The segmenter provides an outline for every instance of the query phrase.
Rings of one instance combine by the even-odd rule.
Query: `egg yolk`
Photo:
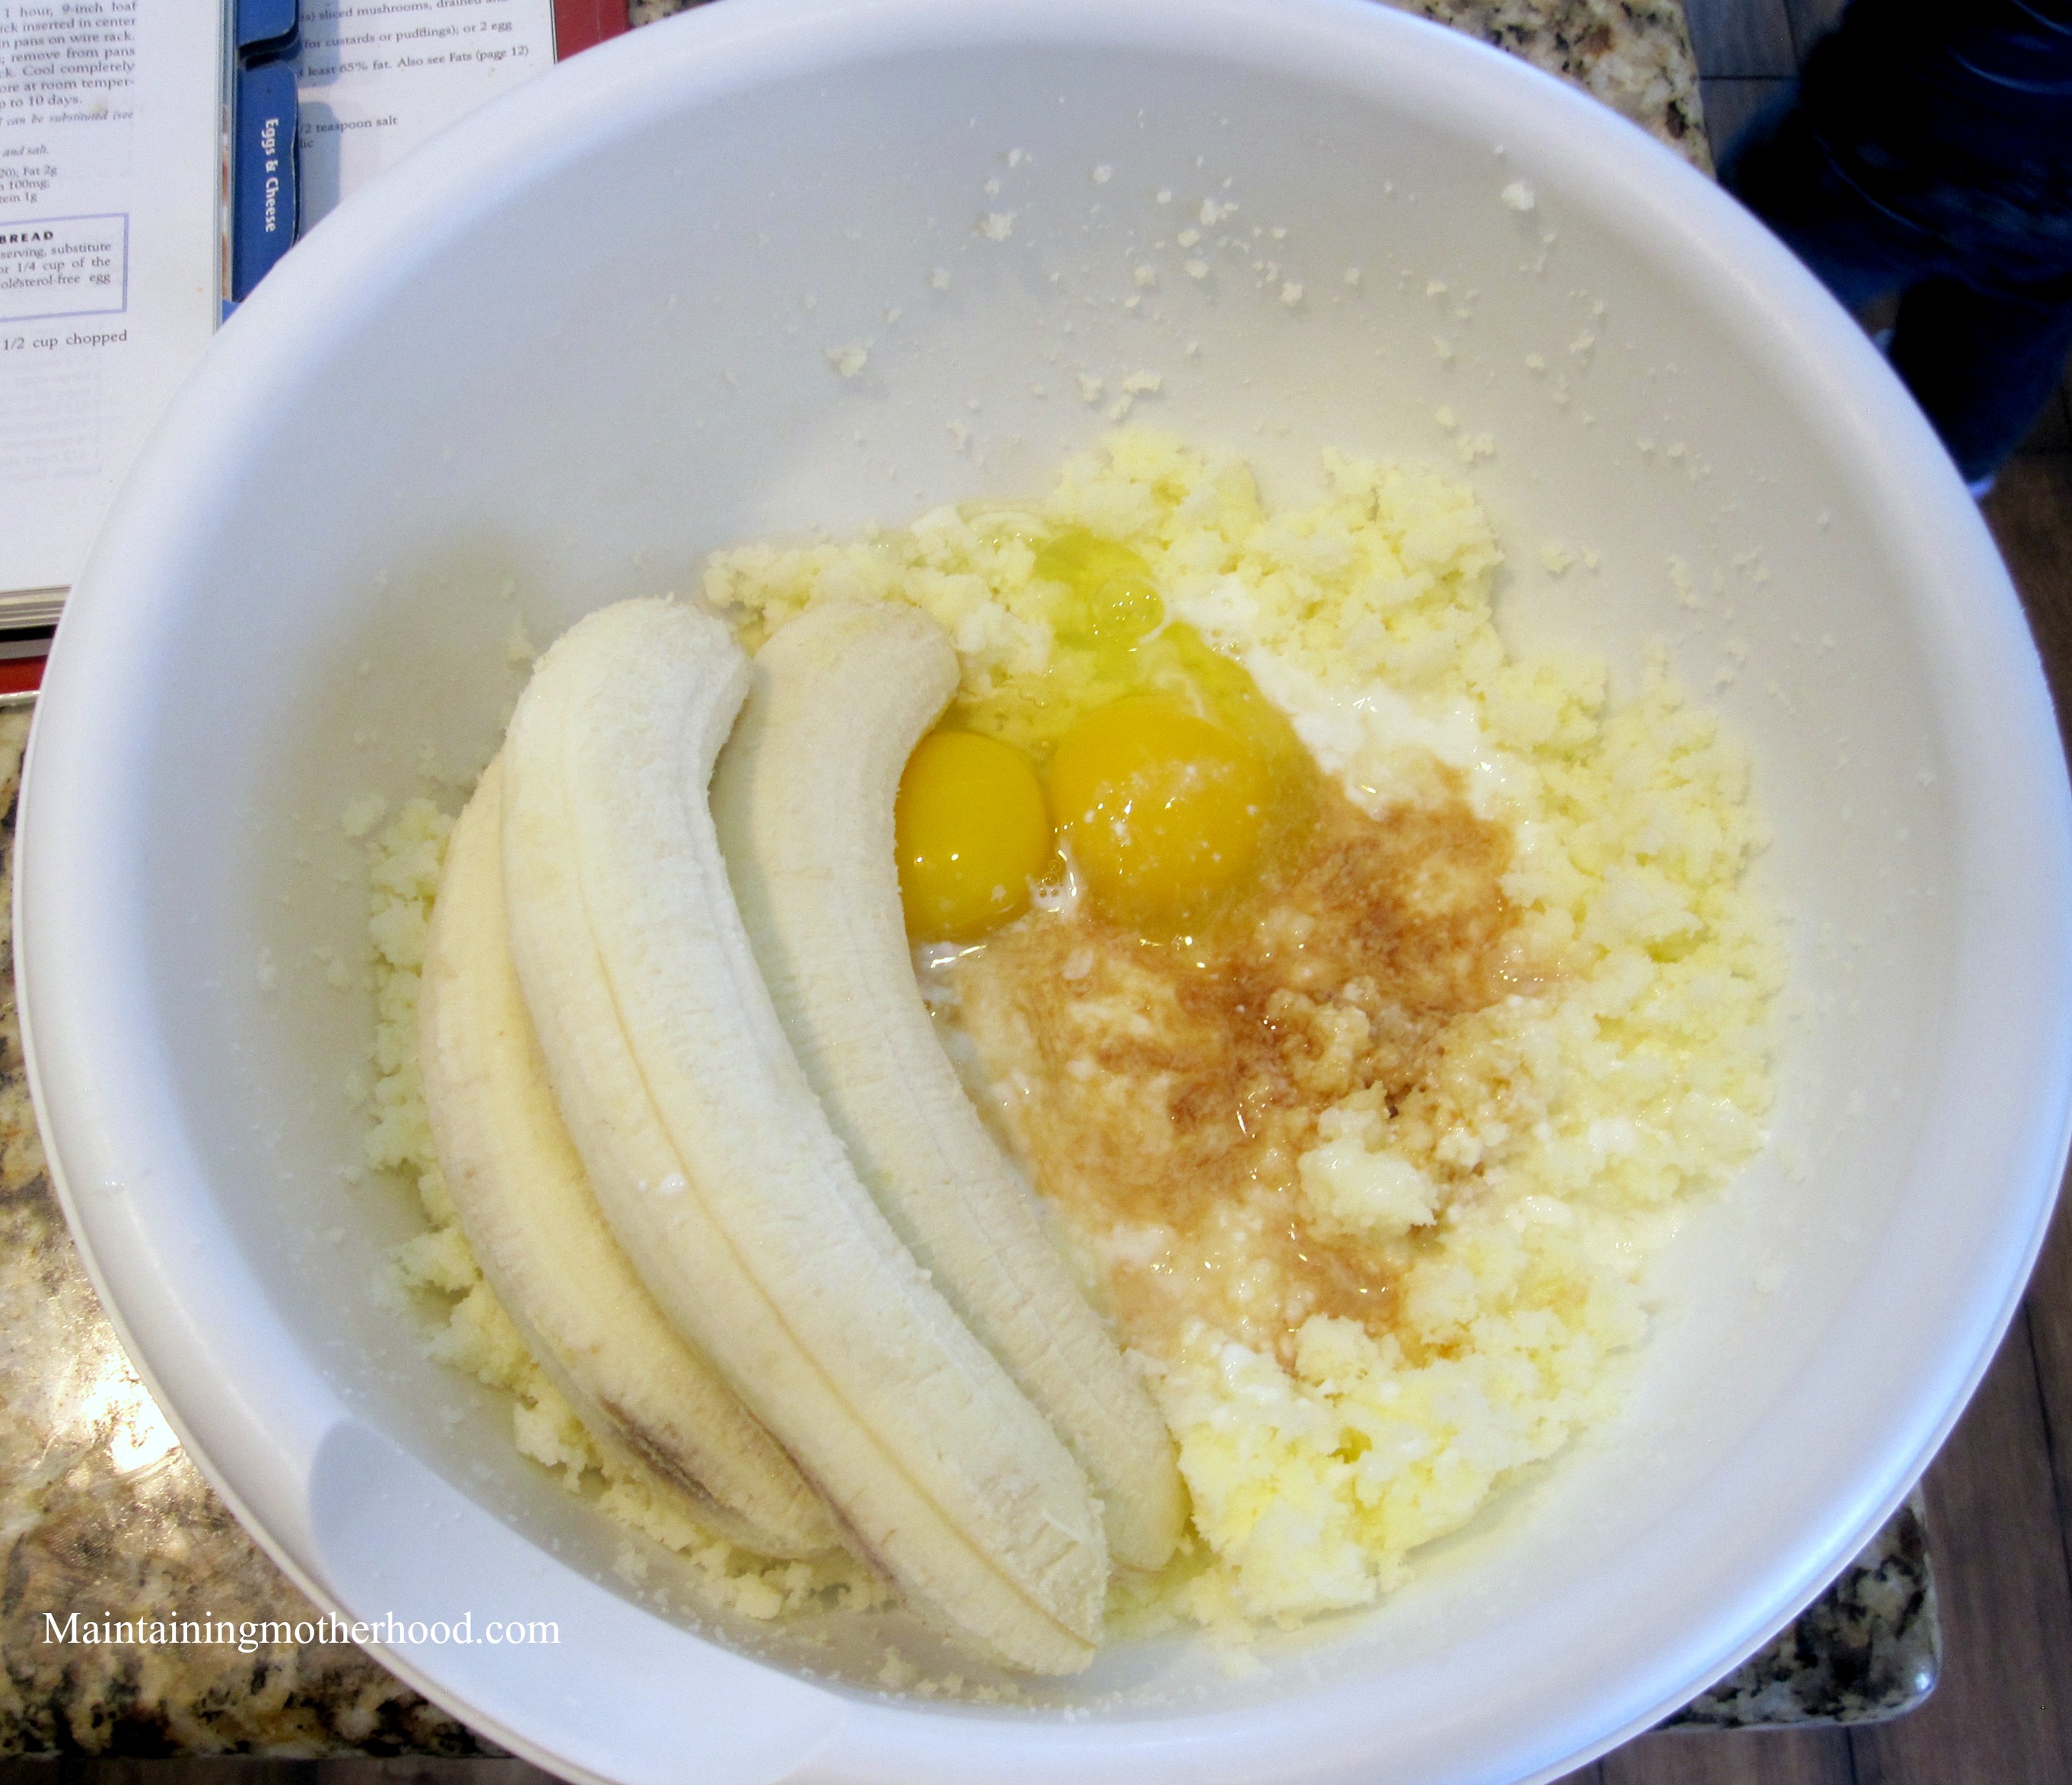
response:
[[[1024,753],[997,738],[964,731],[936,731],[922,738],[903,771],[895,805],[895,850],[907,933],[915,941],[972,940],[1020,915],[1031,903],[1031,882],[1049,872],[1054,854],[1050,817],[1036,769]]]
[[[1049,794],[1060,829],[1096,907],[1113,918],[1149,926],[1168,926],[1200,916],[1248,878],[1260,856],[1266,825],[1269,775],[1261,754],[1250,742],[1162,694],[1145,694],[1116,701],[1081,719],[1059,742],[1050,767]]]

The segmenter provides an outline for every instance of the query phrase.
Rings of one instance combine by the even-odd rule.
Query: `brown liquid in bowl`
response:
[[[1243,912],[1189,944],[1151,943],[1087,910],[1032,914],[959,963],[960,1020],[1001,1094],[1001,1120],[1037,1183],[1104,1267],[1112,1308],[1128,1339],[1161,1350],[1174,1323],[1195,1317],[1288,1362],[1296,1330],[1317,1313],[1352,1318],[1379,1337],[1394,1329],[1396,1285],[1416,1237],[1379,1244],[1315,1232],[1303,1212],[1296,1160],[1316,1141],[1318,1115],[1351,1093],[1370,1091],[1392,1109],[1435,1071],[1457,1019],[1527,987],[1513,909],[1501,886],[1514,851],[1509,829],[1477,817],[1450,775],[1434,797],[1369,817],[1334,789],[1323,789],[1305,838]]]

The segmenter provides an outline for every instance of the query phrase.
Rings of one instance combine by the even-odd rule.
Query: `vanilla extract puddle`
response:
[[[1391,1241],[1321,1233],[1305,1215],[1297,1162],[1317,1142],[1322,1113],[1353,1100],[1398,1117],[1441,1068],[1459,1019],[1544,983],[1547,964],[1530,960],[1502,882],[1515,852],[1510,829],[1475,815],[1456,776],[1445,775],[1433,796],[1370,816],[1334,788],[1320,789],[1305,839],[1253,897],[1211,930],[1182,942],[1148,940],[1081,901],[1036,911],[955,960],[951,1018],[967,1038],[1010,1145],[1103,1277],[1108,1304],[1128,1343],[1155,1354],[1168,1351],[1183,1324],[1196,1320],[1290,1363],[1301,1327],[1318,1314],[1354,1319],[1377,1339],[1400,1331],[1398,1282],[1421,1242],[1415,1231]]]

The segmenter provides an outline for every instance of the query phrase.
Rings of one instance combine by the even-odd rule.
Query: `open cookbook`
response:
[[[67,590],[80,572],[106,508],[144,436],[235,303],[278,255],[356,188],[462,114],[627,23],[608,0],[0,0],[0,670],[40,658]]]

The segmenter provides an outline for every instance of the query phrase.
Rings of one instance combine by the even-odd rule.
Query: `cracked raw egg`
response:
[[[1290,726],[1237,663],[1210,648],[1192,627],[1170,616],[1149,563],[1135,550],[1079,528],[1031,540],[1033,579],[1053,588],[1048,668],[961,697],[911,759],[900,791],[898,848],[908,931],[915,940],[976,940],[1028,909],[1032,887],[1056,871],[1061,842],[1094,909],[1150,940],[1169,941],[1238,907],[1306,832],[1315,808],[1316,771]]]
[[[907,932],[916,941],[973,940],[1018,915],[1030,904],[1033,883],[1051,871],[1054,854],[1050,820],[1035,766],[1024,753],[1001,740],[968,731],[937,730],[921,739],[902,775],[894,813],[895,851]]]
[[[1063,840],[1096,907],[1112,917],[1165,929],[1198,915],[1248,878],[1258,862],[1266,829],[1270,779],[1261,753],[1244,738],[1161,693],[1128,697],[1089,714],[1063,737],[1050,767],[1050,794]]]

